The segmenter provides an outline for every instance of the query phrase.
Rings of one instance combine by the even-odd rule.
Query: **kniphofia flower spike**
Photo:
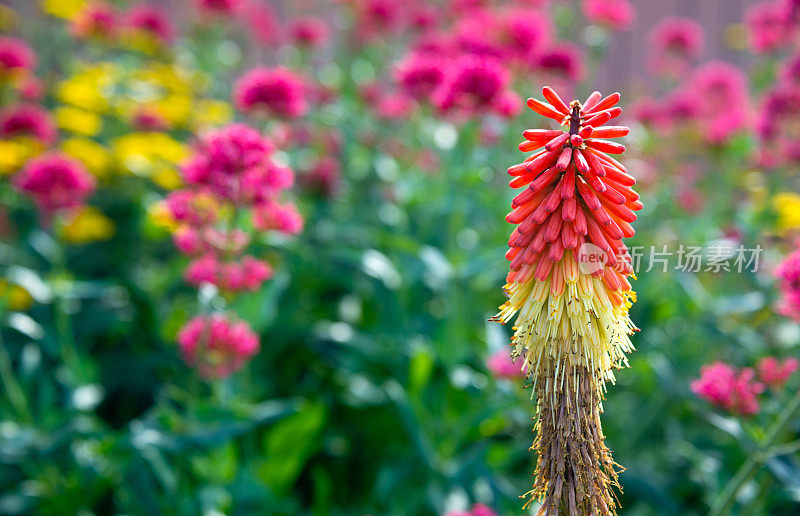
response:
[[[535,153],[508,169],[512,188],[526,188],[514,198],[507,222],[518,225],[509,238],[510,271],[504,289],[509,298],[493,319],[505,323],[517,315],[512,342],[514,358],[522,357],[521,368],[527,368],[539,406],[534,445],[538,458],[533,487],[527,495],[544,503],[539,514],[602,515],[615,514],[617,502],[611,486],[618,486],[617,467],[605,445],[599,418],[606,381],[614,382],[614,369],[627,365],[625,355],[634,349],[628,336],[637,329],[627,315],[635,296],[628,279],[633,276],[630,256],[622,239],[633,236],[632,223],[642,205],[631,187],[635,182],[624,166],[608,154],[621,154],[626,147],[609,139],[628,135],[628,127],[605,125],[621,114],[618,92],[604,98],[594,91],[583,104],[576,100],[567,104],[548,86],[542,90],[546,102],[531,98],[527,105],[534,111],[561,124],[561,130],[526,130],[519,150]]]

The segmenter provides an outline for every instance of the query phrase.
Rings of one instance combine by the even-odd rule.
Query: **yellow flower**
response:
[[[150,178],[164,188],[175,188],[180,186],[180,179],[175,170],[178,163],[188,157],[188,150],[185,145],[164,133],[154,132],[139,132],[137,133],[129,133],[114,140],[112,144],[114,155],[122,169],[138,176]]]
[[[51,15],[67,19],[71,19],[82,10],[87,0],[42,0],[41,5],[44,12]]]
[[[230,122],[233,118],[233,110],[230,104],[226,102],[212,99],[200,99],[196,101],[192,114],[192,119],[191,123],[194,129],[202,129],[210,127],[216,127],[224,125]]]
[[[12,9],[4,5],[0,5],[0,30],[4,31],[8,31],[13,28],[16,23],[17,13]]]
[[[30,308],[33,303],[33,299],[28,291],[23,287],[17,284],[9,282],[6,278],[0,278],[0,301],[8,310],[17,311],[24,311]]]
[[[83,244],[96,241],[107,240],[112,237],[115,231],[115,226],[112,220],[95,207],[86,205],[71,215],[58,226],[59,233],[61,237],[65,242],[73,244]]]
[[[773,198],[773,205],[777,213],[777,224],[779,231],[784,232],[796,229],[800,229],[800,195],[789,192],[776,194]]]
[[[109,102],[115,86],[115,76],[119,75],[119,71],[113,63],[99,63],[84,68],[74,75],[59,83],[56,89],[56,96],[60,102],[76,107],[96,112],[105,112],[109,107]]]
[[[44,146],[39,142],[29,137],[22,137],[6,140],[0,140],[0,175],[9,175],[14,173],[20,169],[26,161],[42,152]]]
[[[57,123],[60,128],[73,133],[85,136],[94,136],[100,132],[102,125],[102,119],[95,113],[78,108],[64,106],[54,109],[54,115]]]
[[[171,125],[176,127],[185,125],[192,113],[193,108],[191,96],[179,94],[174,94],[166,97],[155,104],[157,110]]]
[[[167,206],[166,201],[162,200],[149,205],[147,209],[147,223],[151,226],[161,230],[165,230],[171,233],[178,229],[179,225],[178,222],[174,220]]]
[[[62,150],[66,153],[82,162],[89,172],[99,178],[106,178],[109,174],[111,163],[111,156],[108,150],[100,144],[90,139],[77,137],[64,140],[61,144]]]

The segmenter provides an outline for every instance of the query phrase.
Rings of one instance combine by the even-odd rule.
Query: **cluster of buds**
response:
[[[534,448],[539,455],[533,488],[528,494],[543,501],[540,514],[615,514],[616,500],[611,487],[617,485],[617,467],[605,445],[599,417],[606,381],[614,381],[613,369],[626,366],[626,354],[634,349],[628,337],[636,329],[627,314],[635,296],[627,278],[633,275],[630,256],[622,240],[635,234],[631,225],[642,205],[632,187],[635,181],[620,162],[608,155],[624,153],[625,147],[608,139],[628,135],[628,127],[605,125],[621,114],[618,92],[604,98],[596,91],[584,102],[566,103],[548,86],[542,91],[547,102],[529,98],[529,108],[560,123],[562,130],[525,130],[521,151],[538,151],[510,169],[512,188],[527,187],[513,201],[507,222],[518,225],[509,239],[510,270],[504,289],[509,298],[493,319],[505,323],[519,313],[514,326],[512,358],[523,357],[520,367],[533,376],[533,388],[539,404]]]
[[[173,241],[178,250],[192,258],[183,276],[193,286],[212,285],[228,299],[240,291],[257,291],[272,275],[272,268],[269,263],[249,253],[255,232],[260,233],[275,231],[286,234],[296,234],[302,229],[303,221],[294,204],[280,201],[281,194],[293,184],[293,171],[274,160],[274,145],[257,131],[245,125],[234,124],[205,135],[196,144],[193,156],[181,167],[186,187],[169,194],[165,205],[177,228],[173,234]],[[201,366],[198,370],[206,377],[226,376],[240,367],[258,348],[257,338],[253,347],[249,329],[244,322],[221,321],[222,315],[217,313],[213,317],[196,318],[183,329],[178,340],[188,364]],[[187,328],[212,322],[220,328],[212,334]],[[234,334],[248,345],[232,345],[228,338]],[[242,348],[247,350],[246,357],[241,353]]]

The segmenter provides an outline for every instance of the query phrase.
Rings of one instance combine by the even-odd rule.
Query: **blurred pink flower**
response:
[[[369,40],[385,36],[401,29],[402,16],[404,7],[399,0],[357,0],[356,4],[357,24],[356,28],[359,38],[363,40]]]
[[[243,6],[243,0],[194,0],[193,3],[198,10],[206,14],[232,16]]]
[[[293,179],[291,170],[272,162],[271,155],[274,149],[272,143],[255,130],[243,124],[234,124],[206,134],[195,146],[194,153],[182,166],[183,177],[188,184],[207,187],[215,195],[236,203],[251,204],[268,199],[279,191],[291,186]]]
[[[749,124],[749,107],[750,101],[747,78],[741,69],[724,61],[712,61],[696,69],[690,78],[687,88],[684,92],[687,103],[691,104],[706,139],[715,144],[723,144]]]
[[[11,73],[16,73],[22,71],[31,71],[36,65],[36,55],[26,41],[17,38],[2,36],[0,39],[0,79]]]
[[[629,28],[633,22],[635,17],[635,11],[632,5],[626,0],[583,0],[582,7],[583,13],[590,22],[607,27],[614,30],[623,30]]]
[[[32,75],[28,75],[23,79],[19,85],[19,92],[22,98],[29,101],[40,101],[44,95],[45,88],[43,84],[39,79]]]
[[[800,322],[800,248],[787,256],[779,265],[774,272],[778,280],[778,286],[781,293],[781,298],[778,304],[777,310],[779,314],[794,320]]]
[[[29,137],[40,141],[45,144],[52,144],[58,135],[53,121],[49,113],[42,107],[32,104],[23,104],[8,108],[0,112],[0,137],[6,138],[21,137]]]
[[[400,120],[408,118],[413,111],[415,105],[410,97],[402,93],[391,93],[380,97],[375,107],[375,111],[378,117],[388,120]]]
[[[133,29],[145,32],[163,43],[170,43],[174,38],[174,29],[168,11],[160,5],[148,2],[141,2],[130,7],[125,16],[125,25]]]
[[[703,28],[697,21],[688,18],[670,17],[661,21],[650,34],[651,55],[650,60],[651,69],[658,74],[681,74],[687,70],[690,61],[697,58],[703,50],[704,44]]]
[[[192,260],[184,272],[184,278],[188,284],[196,287],[209,282],[225,292],[257,291],[267,279],[272,277],[273,272],[271,267],[265,262],[248,255],[238,261],[234,260],[223,261],[212,251]]]
[[[522,63],[528,63],[540,51],[550,44],[554,30],[550,18],[537,9],[513,9],[502,14],[498,22],[499,37],[508,55]]]
[[[241,17],[245,23],[249,26],[252,36],[260,43],[266,45],[271,45],[277,43],[280,38],[280,31],[278,22],[278,18],[271,4],[264,0],[245,0],[246,2],[241,10]]]
[[[797,34],[797,27],[792,23],[785,7],[778,1],[771,0],[758,3],[752,6],[745,15],[745,23],[747,27],[750,46],[754,52],[761,53],[778,50],[788,45]]]
[[[469,511],[451,511],[445,514],[445,516],[497,516],[497,513],[487,506],[483,504],[474,504]]]
[[[48,153],[34,158],[27,162],[22,171],[12,178],[12,183],[16,189],[33,200],[39,210],[48,215],[59,210],[79,207],[95,189],[95,181],[93,176],[86,171],[81,163],[66,155],[59,153]]]
[[[203,226],[212,224],[217,220],[218,204],[211,192],[200,189],[201,190],[178,190],[170,193],[166,199],[166,203],[167,209],[174,220],[194,226]]]
[[[413,52],[405,57],[396,67],[396,76],[402,90],[409,96],[419,101],[430,100],[432,96],[442,85],[448,72],[447,59],[440,55],[430,52]]]
[[[582,53],[578,47],[569,43],[561,43],[551,47],[542,53],[536,60],[536,68],[544,73],[549,80],[559,84],[565,81],[568,83],[574,83],[582,79],[584,74],[583,59]]]
[[[768,356],[761,359],[758,363],[757,367],[760,380],[772,388],[781,388],[800,367],[800,360],[794,357],[787,358],[781,363],[776,357]]]
[[[511,379],[520,378],[525,376],[524,370],[520,367],[519,363],[515,364],[512,360],[508,349],[502,349],[491,354],[486,361],[486,367],[495,378],[500,378]]]
[[[468,55],[464,55],[455,61],[450,69],[447,77],[443,86],[439,91],[437,106],[442,111],[447,112],[452,110],[463,111],[468,114],[487,110],[494,109],[508,87],[510,80],[510,76],[504,67],[496,60]]]
[[[110,39],[115,35],[117,27],[117,14],[113,5],[103,0],[93,0],[86,4],[76,16],[71,20],[70,31],[74,36],[82,38],[89,38]]]
[[[764,385],[754,380],[754,371],[750,368],[744,368],[737,372],[733,367],[722,362],[717,362],[702,367],[700,378],[691,382],[690,387],[695,394],[711,403],[732,413],[744,415],[753,415],[759,412],[760,408],[758,402],[757,395],[763,392]]]
[[[179,252],[188,255],[198,255],[208,251],[208,243],[201,237],[199,229],[186,225],[178,228],[172,235],[172,239],[173,243]]]
[[[312,17],[301,17],[292,22],[289,29],[290,38],[293,43],[301,47],[314,48],[323,46],[329,40],[329,32],[327,24],[323,19]]]
[[[308,170],[301,176],[301,185],[305,188],[325,197],[331,197],[337,193],[341,185],[341,168],[337,159],[329,156],[325,156],[320,159]]]
[[[797,144],[800,132],[800,84],[795,83],[783,82],[767,91],[761,102],[755,122],[755,130],[761,141],[759,148],[760,154],[760,165],[768,167],[775,167],[783,164],[800,162]]]
[[[794,85],[800,86],[800,51],[787,58],[783,63],[782,62],[780,73],[782,80]]]
[[[253,356],[259,351],[260,346],[258,338],[244,321],[230,320],[225,314],[216,313],[208,316],[199,316],[192,319],[180,330],[177,336],[177,341],[184,360],[189,366],[197,368],[199,373],[205,378],[224,378],[237,371]]]
[[[281,203],[270,201],[256,205],[253,211],[253,224],[256,229],[263,231],[275,230],[287,234],[298,234],[302,232],[304,221],[295,204],[291,203]]]
[[[303,116],[308,108],[305,83],[300,76],[284,68],[253,68],[237,81],[234,87],[234,101],[238,109],[245,113],[260,115],[266,115],[289,119]]]

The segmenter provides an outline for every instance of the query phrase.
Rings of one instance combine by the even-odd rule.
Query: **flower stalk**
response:
[[[626,354],[634,350],[628,336],[637,329],[628,317],[628,310],[636,298],[627,278],[634,276],[630,256],[622,239],[634,236],[631,225],[642,206],[631,187],[635,182],[622,164],[608,154],[621,154],[626,147],[606,139],[626,136],[628,127],[604,125],[621,114],[618,92],[604,98],[596,91],[583,103],[575,100],[567,104],[548,86],[542,90],[546,102],[531,98],[527,104],[532,110],[561,124],[561,130],[526,130],[519,150],[535,153],[508,170],[513,188],[527,187],[512,201],[512,210],[505,219],[516,226],[509,240],[510,270],[504,290],[509,299],[492,320],[506,323],[515,317],[512,358],[522,358],[521,368],[533,376],[533,390],[538,407],[533,448],[538,457],[533,488],[527,493],[528,503],[541,500],[540,515],[615,515],[618,504],[613,488],[618,488],[618,468],[605,444],[600,419],[606,382],[614,382],[614,369],[626,366]]]

